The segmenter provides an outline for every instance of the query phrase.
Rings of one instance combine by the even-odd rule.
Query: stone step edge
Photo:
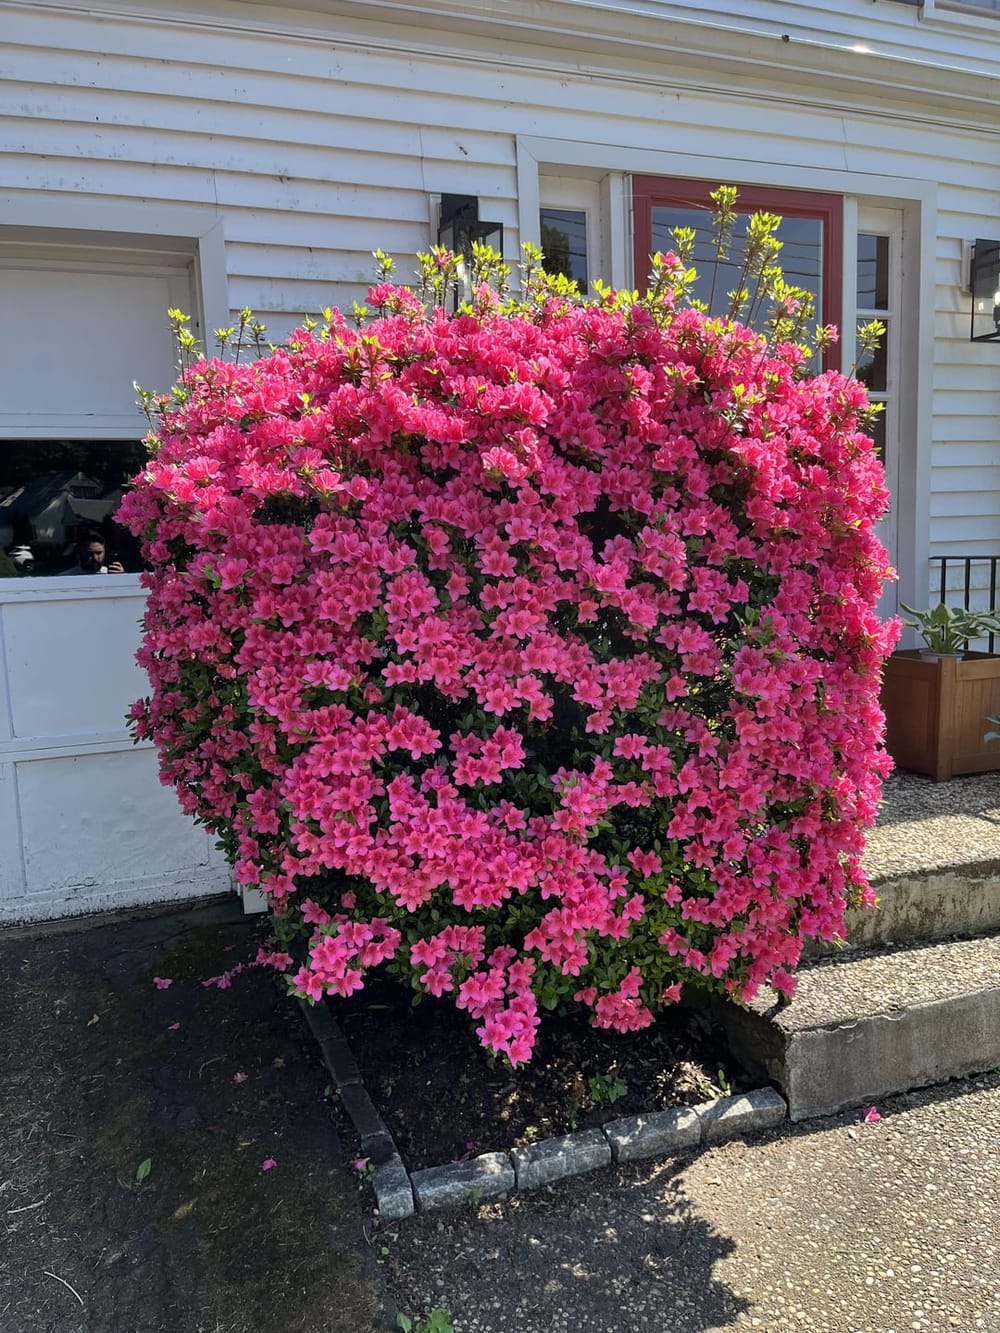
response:
[[[963,999],[992,996],[1000,987],[1000,973],[995,973],[992,955],[995,950],[1000,967],[1000,934],[994,932],[942,939],[922,939],[888,948],[880,947],[847,951],[831,957],[804,959],[797,972],[801,990],[789,1001],[767,985],[745,1006],[711,992],[705,995],[705,1006],[713,1019],[728,1030],[731,1013],[746,1013],[781,1030],[788,1038],[798,1033],[833,1031],[880,1019],[892,1019],[904,1013]],[[912,978],[891,997],[881,996],[877,1003],[862,1007],[864,1012],[829,1010],[809,1017],[795,1006],[799,993],[813,1006],[818,994],[829,1005],[845,988],[852,995],[858,970],[878,963],[890,968],[896,959],[941,956],[944,952],[957,953],[956,967],[966,963],[970,948],[990,951],[990,974],[975,977],[962,988],[946,991],[914,989]]]
[[[771,1079],[784,1093],[791,1122],[827,1117],[898,1093],[949,1082],[996,1068],[1000,1059],[1000,985],[845,1020],[837,1019],[827,1025],[783,1028],[767,1014],[731,1005],[715,1013],[728,1037],[730,1051],[752,1077]]]
[[[835,945],[818,940],[807,940],[803,953],[803,962],[865,952],[889,946],[939,942],[950,938],[971,938],[1000,931],[1000,863],[979,864],[891,874],[871,881],[880,902],[875,908],[849,908],[845,917],[846,937]]]
[[[437,1208],[476,1205],[482,1200],[533,1189],[614,1163],[669,1156],[779,1125],[787,1116],[787,1102],[772,1086],[691,1106],[627,1116],[602,1126],[503,1151],[485,1153],[471,1159],[408,1172],[389,1131],[364,1088],[360,1071],[341,1029],[324,1002],[299,1001],[300,1007],[360,1140],[362,1153],[375,1163],[370,1177],[381,1217],[396,1220]]]

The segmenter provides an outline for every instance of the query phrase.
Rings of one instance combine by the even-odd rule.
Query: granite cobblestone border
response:
[[[603,1125],[505,1151],[488,1152],[467,1160],[408,1172],[389,1131],[363,1085],[361,1073],[348,1044],[326,1004],[299,1004],[361,1143],[361,1152],[373,1162],[371,1180],[381,1217],[400,1220],[421,1211],[478,1204],[482,1200],[504,1197],[513,1191],[527,1191],[610,1164],[668,1156],[776,1126],[787,1117],[787,1103],[775,1089],[767,1086],[747,1093],[722,1097],[702,1104],[629,1116]]]

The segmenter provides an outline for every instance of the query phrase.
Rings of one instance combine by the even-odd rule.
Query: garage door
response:
[[[134,661],[144,597],[137,575],[136,554],[114,527],[112,517],[122,481],[141,459],[146,422],[135,406],[134,380],[148,388],[167,389],[175,373],[167,308],[195,309],[191,263],[183,251],[45,244],[23,240],[0,246],[0,547],[19,549],[14,573],[0,581],[0,922],[32,920],[199,895],[228,887],[228,872],[208,835],[181,813],[172,790],[161,787],[150,746],[133,746],[123,723],[127,708],[147,687]],[[89,532],[100,536],[129,572],[86,577],[74,570],[73,539]],[[34,573],[24,575],[23,547],[35,557]]]

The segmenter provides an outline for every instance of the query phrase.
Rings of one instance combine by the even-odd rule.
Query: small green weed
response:
[[[402,1333],[455,1333],[450,1314],[444,1307],[439,1307],[429,1313],[426,1319],[415,1322],[407,1315],[401,1313],[396,1316],[396,1328]]]
[[[611,1105],[626,1096],[628,1092],[628,1084],[619,1077],[609,1074],[600,1074],[589,1078],[588,1085],[591,1099],[596,1107]]]
[[[120,1174],[117,1178],[118,1182],[121,1187],[132,1192],[137,1192],[148,1177],[152,1169],[152,1158],[146,1158],[141,1161],[136,1170],[133,1181],[129,1182],[123,1179]]]

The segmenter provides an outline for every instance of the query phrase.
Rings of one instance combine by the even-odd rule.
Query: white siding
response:
[[[905,177],[937,188],[938,216],[926,219],[937,281],[932,346],[919,375],[933,378],[930,551],[1000,547],[1000,519],[988,498],[1000,493],[998,347],[968,343],[967,299],[962,289],[962,243],[1000,226],[1000,161],[996,115],[1000,19],[969,19],[880,0],[848,0],[836,6],[766,0],[704,7],[699,0],[598,6],[569,3],[505,6],[441,3],[438,29],[417,4],[399,3],[383,27],[358,15],[389,10],[317,0],[295,7],[261,3],[147,6],[105,0],[106,17],[88,16],[75,6],[0,2],[1,193],[57,202],[71,228],[76,200],[100,199],[213,207],[224,220],[230,306],[255,308],[280,337],[305,313],[363,297],[376,245],[396,253],[405,279],[410,255],[430,242],[431,196],[445,190],[479,195],[484,214],[505,224],[508,255],[535,223],[519,216],[516,152],[518,134],[604,145],[604,168],[619,169],[623,152],[673,152],[699,158],[711,179],[714,160],[745,162],[748,181],[792,183],[798,170],[826,170],[843,191],[879,203],[872,177]],[[740,42],[756,63],[738,65]]]
[[[984,514],[966,530],[939,496],[997,492],[1000,474],[976,447],[997,440],[996,348],[969,345],[961,268],[963,245],[1000,218],[995,89],[1000,21],[937,13],[928,19],[909,5],[853,0],[832,7],[767,0],[704,7],[697,0],[619,5],[544,4],[519,8],[522,30],[476,37],[477,5],[444,5],[461,20],[438,28],[365,23],[352,5],[306,4],[298,11],[261,4],[150,7],[153,18],[110,0],[105,18],[56,5],[2,4],[0,191],[57,203],[71,228],[75,201],[109,197],[133,203],[208,205],[224,216],[230,306],[255,308],[279,337],[308,311],[363,298],[375,245],[397,254],[405,278],[408,256],[431,241],[431,198],[442,191],[477,193],[485,214],[504,223],[510,254],[533,223],[518,216],[515,143],[518,134],[607,145],[607,169],[616,169],[618,149],[685,152],[712,174],[712,159],[745,160],[748,180],[765,182],[798,167],[836,172],[849,194],[856,176],[901,176],[940,185],[936,259],[931,550],[970,540],[979,549],[1000,539]],[[953,89],[981,89],[994,120],[976,104],[964,125],[950,104],[912,101],[922,79],[939,98],[950,68]],[[674,34],[676,51],[720,52],[715,89],[667,44],[656,53],[640,47],[644,31]],[[852,52],[852,77],[876,88],[866,104],[827,73]],[[757,60],[736,80],[731,45],[742,36]],[[616,32],[602,60],[588,35]],[[401,3],[395,9],[416,24],[419,7]],[[625,64],[625,43],[638,53]]]

